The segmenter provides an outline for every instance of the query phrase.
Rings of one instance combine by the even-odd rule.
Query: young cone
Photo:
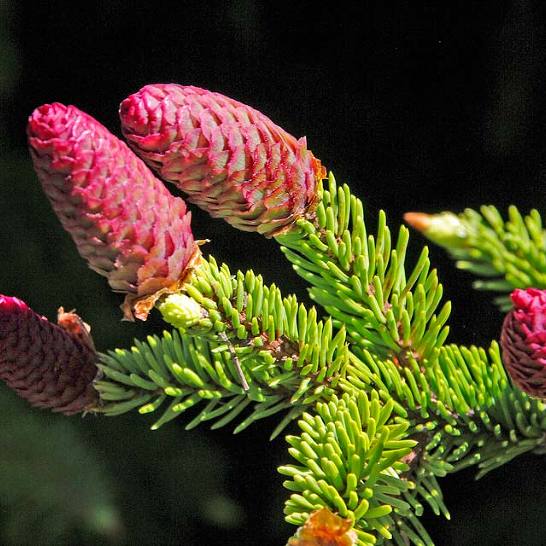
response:
[[[513,382],[523,391],[537,398],[546,399],[546,290],[541,290],[530,288],[525,290],[515,289],[511,296],[515,308],[507,314],[503,324],[501,339],[502,354],[505,367]]]
[[[297,140],[258,111],[223,95],[195,87],[172,84],[156,84],[146,86],[123,101],[120,107],[120,114],[124,136],[136,152],[165,179],[173,183],[188,195],[189,200],[208,212],[213,217],[223,218],[238,229],[258,232],[270,237],[288,229],[294,221],[312,211],[317,199],[317,180],[325,177],[325,169],[306,147],[305,138]]]
[[[31,310],[25,303],[17,298],[0,295],[0,378],[12,389],[34,406],[51,409],[68,415],[93,409],[97,406],[99,397],[92,384],[97,374],[97,356],[90,341],[86,342]]]
[[[64,227],[71,235],[80,252],[93,270],[106,277],[113,290],[129,294],[124,307],[126,318],[132,319],[132,303],[136,299],[173,285],[183,277],[197,249],[190,226],[191,217],[182,198],[175,198],[133,152],[96,120],[75,107],[54,103],[38,107],[29,118],[28,131],[30,149],[35,168],[44,190]],[[138,318],[146,319],[146,312],[137,314]]]

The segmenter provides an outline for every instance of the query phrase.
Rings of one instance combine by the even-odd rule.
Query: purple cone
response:
[[[515,308],[508,313],[504,321],[501,337],[502,354],[504,365],[513,382],[523,391],[534,397],[546,399],[546,290],[530,288],[525,290],[515,289],[511,296]]]
[[[68,415],[94,409],[97,405],[99,400],[98,392],[93,388],[93,382],[97,374],[97,357],[92,342],[83,340],[31,310],[25,303],[17,298],[0,295],[0,379],[32,405],[43,408],[48,408]]]

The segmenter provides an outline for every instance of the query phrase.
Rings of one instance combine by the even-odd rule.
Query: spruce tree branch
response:
[[[354,395],[362,390],[376,392],[382,401],[392,400],[394,419],[409,420],[408,436],[418,442],[408,458],[409,471],[404,477],[415,484],[411,494],[421,496],[437,514],[443,513],[448,516],[436,478],[474,465],[478,466],[478,478],[522,453],[533,451],[539,453],[543,450],[546,427],[544,415],[544,403],[531,397],[512,386],[503,368],[497,343],[493,342],[488,351],[475,347],[443,346],[436,360],[421,365],[413,359],[403,368],[392,361],[382,360],[369,352],[356,350],[360,357],[353,355],[345,377],[340,384],[342,389]]]
[[[354,258],[345,264],[345,273],[335,264],[330,251],[322,257],[328,271],[316,263],[317,238],[300,239],[312,223],[300,220],[294,249],[307,251],[309,240],[316,246],[303,262],[312,282],[311,296],[321,301],[334,318],[318,322],[315,309],[307,310],[292,297],[283,298],[276,286],[265,287],[260,277],[249,272],[232,275],[226,265],[219,267],[212,258],[200,262],[181,291],[158,302],[165,319],[183,331],[172,348],[157,345],[171,342],[167,333],[162,340],[151,338],[144,350],[142,345],[112,362],[113,354],[103,358],[103,369],[106,379],[97,383],[107,413],[114,414],[139,406],[142,413],[156,410],[165,400],[171,402],[155,428],[205,400],[207,404],[188,425],[188,429],[206,420],[215,421],[214,429],[244,416],[235,430],[239,431],[259,419],[283,410],[289,410],[274,435],[293,419],[341,391],[355,398],[365,391],[393,409],[388,425],[406,427],[405,437],[415,441],[415,447],[400,459],[407,469],[398,474],[405,487],[389,497],[392,507],[402,502],[386,529],[396,544],[418,543],[433,544],[418,520],[423,511],[420,499],[430,506],[434,513],[448,515],[437,478],[471,465],[479,465],[478,477],[521,453],[543,449],[544,431],[539,418],[541,407],[508,384],[495,343],[488,356],[482,349],[442,345],[448,330],[444,325],[447,316],[434,316],[442,294],[425,252],[407,281],[403,264],[407,238],[398,244],[397,251],[391,251],[386,225],[380,222],[378,241],[368,237],[368,257],[374,255],[373,264],[357,273]],[[362,277],[373,273],[371,295],[357,296]],[[162,360],[170,352],[184,353],[184,359]],[[141,351],[145,355],[143,364],[129,362]],[[302,255],[287,249],[286,253],[295,263]],[[360,529],[364,541],[373,527]],[[345,339],[345,324],[349,333],[352,353]],[[388,308],[382,324],[380,312]],[[385,249],[386,255],[376,252],[377,247]],[[321,236],[332,239],[327,229]],[[293,523],[303,523],[304,516]],[[340,328],[336,335],[333,326]]]
[[[420,360],[433,359],[447,337],[448,329],[445,325],[450,313],[449,301],[440,307],[443,291],[435,270],[431,270],[426,246],[412,271],[406,274],[405,262],[409,233],[402,225],[397,241],[393,244],[384,212],[380,211],[376,237],[367,234],[362,202],[353,195],[347,185],[339,187],[330,173],[327,190],[319,187],[320,200],[313,221],[300,219],[291,231],[276,238],[297,273],[311,284],[309,291],[311,298],[322,306],[335,320],[336,326],[344,325],[353,344],[374,353],[383,358],[393,358],[403,363],[410,357]]]
[[[289,478],[284,485],[293,493],[286,505],[287,521],[305,525],[315,510],[322,508],[339,513],[359,546],[383,543],[433,545],[419,521],[424,500],[436,514],[448,515],[437,478],[475,464],[479,477],[520,454],[545,451],[546,423],[544,404],[515,388],[506,377],[496,342],[487,350],[445,344],[450,303],[441,304],[443,290],[424,248],[413,269],[405,271],[409,231],[403,226],[394,241],[381,210],[376,235],[367,235],[362,202],[330,175],[327,188],[322,187],[323,165],[307,150],[305,139],[295,139],[258,112],[238,102],[199,88],[171,85],[148,86],[122,103],[123,130],[135,150],[164,177],[176,183],[195,203],[239,228],[275,236],[295,270],[310,283],[310,296],[330,315],[321,321],[292,296],[284,298],[276,286],[267,286],[252,271],[231,273],[228,267],[202,258],[190,227],[190,216],[182,199],[173,197],[128,148],[91,117],[76,108],[56,103],[37,108],[29,120],[28,134],[35,167],[54,208],[91,268],[107,278],[113,290],[126,292],[125,317],[144,319],[155,304],[174,331],[101,356],[101,377],[96,380],[95,351],[83,386],[102,399],[96,410],[113,416],[137,407],[144,414],[166,406],[153,429],[195,407],[188,429],[209,420],[215,429],[237,420],[236,433],[258,420],[283,411],[285,415],[272,436],[298,415],[301,434],[286,437],[295,463],[279,469]],[[487,279],[475,282],[475,287],[504,292],[516,287],[546,287],[546,234],[538,211],[524,217],[512,206],[506,223],[494,207],[482,207],[481,213],[469,209],[461,216],[409,214],[405,218],[451,252],[460,267]],[[4,377],[22,394],[30,383],[39,399],[45,392],[42,380],[45,376],[62,397],[74,394],[57,367],[35,367],[34,335],[20,336],[21,326],[33,323],[11,297],[4,301]],[[534,382],[543,381],[545,296],[529,294],[527,316],[510,316],[501,337],[508,370],[526,374],[519,387],[537,396]],[[89,336],[77,336],[82,348],[93,349]],[[82,335],[85,324],[75,321],[76,330]],[[65,358],[69,371],[79,369]]]
[[[406,438],[406,430],[409,423],[395,423],[390,419],[393,408],[392,402],[384,404],[380,402],[376,391],[369,396],[363,391],[354,396],[344,395],[339,399],[334,396],[329,403],[321,402],[317,404],[315,416],[305,412],[299,422],[301,435],[287,437],[290,455],[296,460],[296,464],[281,466],[278,471],[289,478],[283,483],[292,494],[285,507],[287,521],[299,525],[305,523],[313,511],[325,507],[353,521],[358,545],[373,544],[394,538],[391,531],[395,526],[395,517],[408,518],[412,513],[412,506],[401,497],[408,489],[408,483],[400,477],[408,467],[403,458],[409,453],[415,442]],[[425,544],[431,544],[430,539],[424,530]]]
[[[114,415],[140,406],[140,413],[152,412],[167,401],[171,402],[162,418],[152,426],[156,428],[195,405],[207,400],[207,407],[189,425],[194,426],[201,421],[218,418],[227,404],[227,412],[214,426],[221,426],[235,419],[250,405],[252,410],[235,429],[237,433],[255,421],[283,410],[288,412],[274,432],[275,436],[307,407],[319,400],[328,400],[336,390],[339,379],[344,376],[349,357],[349,350],[343,329],[334,332],[331,319],[320,321],[314,308],[308,310],[292,296],[284,298],[277,287],[264,285],[262,278],[249,271],[232,275],[225,263],[220,268],[212,258],[199,262],[181,292],[167,296],[159,305],[164,319],[181,330],[163,334],[163,338],[149,337],[146,343],[137,342],[130,351],[118,350],[102,357],[102,368],[105,378],[95,384],[105,405],[100,411]]]
[[[546,287],[546,235],[540,213],[534,209],[527,215],[523,216],[515,206],[510,206],[506,221],[493,205],[484,205],[477,211],[469,208],[459,215],[448,212],[430,215],[422,213],[407,213],[406,220],[424,234],[427,238],[445,248],[451,257],[455,259],[458,268],[472,273],[482,279],[474,281],[473,286],[477,289],[503,293],[494,300],[502,310],[506,310],[512,305],[505,294],[516,288],[534,287],[542,289]]]

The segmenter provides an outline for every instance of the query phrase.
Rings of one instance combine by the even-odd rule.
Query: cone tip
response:
[[[9,312],[15,309],[15,308],[26,309],[27,307],[26,303],[16,297],[8,296],[0,294],[0,311]]]

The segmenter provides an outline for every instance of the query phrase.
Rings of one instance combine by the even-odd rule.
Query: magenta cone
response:
[[[97,121],[75,107],[54,103],[38,107],[29,118],[28,129],[29,142],[34,165],[45,192],[64,227],[71,235],[81,255],[86,259],[93,270],[106,277],[113,290],[129,294],[131,298],[149,295],[164,287],[171,285],[182,277],[196,249],[190,223],[191,216],[181,198],[174,197],[131,150]]]
[[[515,308],[508,313],[504,321],[501,337],[502,356],[505,367],[515,385],[525,392],[535,397],[546,399],[546,290],[541,290],[531,288],[523,290],[518,289],[513,292],[511,296]]]
[[[195,87],[172,84],[157,84],[146,86],[123,101],[120,110],[123,133],[134,150],[166,180],[172,182],[188,196],[188,200],[198,205],[214,217],[223,218],[238,229],[258,232],[271,236],[284,231],[299,218],[312,212],[317,200],[317,181],[326,175],[322,165],[307,148],[305,139],[296,139],[255,109],[220,94]]]

